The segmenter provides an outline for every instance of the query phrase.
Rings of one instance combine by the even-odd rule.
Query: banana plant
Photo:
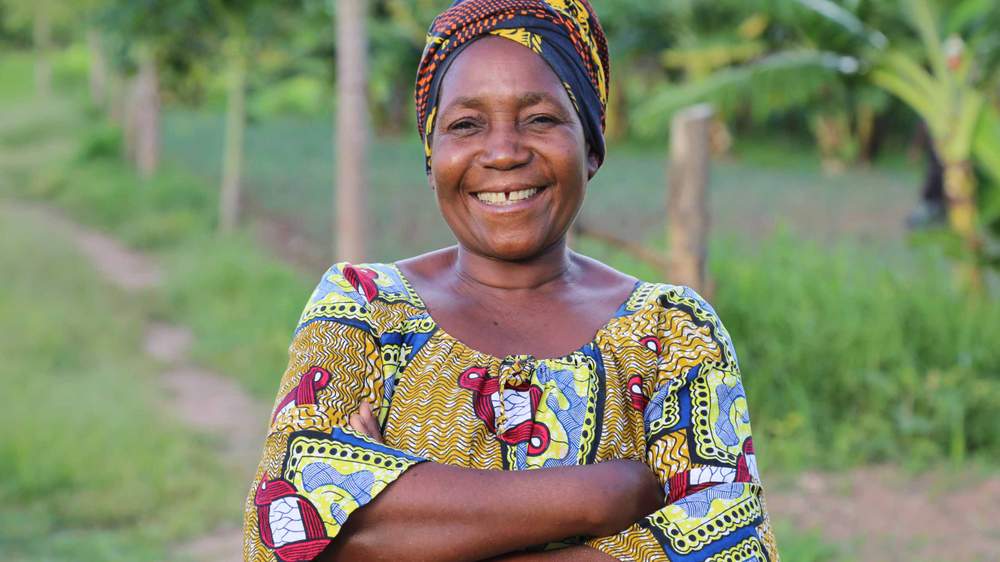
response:
[[[803,34],[799,41],[746,63],[723,67],[703,79],[664,88],[636,110],[637,122],[651,124],[660,121],[659,116],[694,102],[709,101],[725,106],[737,101],[759,117],[793,107],[815,106],[832,85],[846,83],[872,86],[901,100],[926,122],[936,150],[945,168],[945,190],[949,200],[949,223],[969,254],[971,264],[982,260],[984,245],[982,223],[1000,220],[1000,140],[1000,54],[1000,9],[993,0],[964,0],[949,3],[947,12],[939,14],[931,0],[900,0],[896,7],[904,19],[885,26],[890,38],[862,20],[861,12],[827,0],[795,0],[799,17],[804,14],[815,24],[823,27],[828,41],[816,41],[811,33]],[[989,177],[994,189],[978,191],[991,194],[983,208],[977,206],[977,183],[974,164]],[[972,271],[973,284],[981,275]],[[916,43],[909,37],[915,31]]]
[[[929,0],[903,0],[904,10],[920,40],[921,50],[914,52],[890,47],[880,56],[870,76],[873,83],[900,99],[924,120],[944,170],[944,187],[948,202],[948,221],[953,231],[960,236],[972,262],[979,261],[984,243],[976,200],[977,184],[973,163],[975,157],[990,176],[1000,179],[1000,155],[994,151],[1000,142],[995,108],[990,107],[987,93],[976,80],[984,74],[977,66],[972,51],[958,34],[944,37],[938,24],[939,18]],[[980,272],[974,267],[969,271],[973,285],[979,285]]]

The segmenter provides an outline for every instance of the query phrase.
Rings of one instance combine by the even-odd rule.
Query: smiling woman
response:
[[[596,16],[584,0],[464,0],[434,20],[418,74],[416,99],[429,183],[458,244],[396,263],[336,264],[324,276],[305,309],[292,342],[290,363],[280,385],[261,464],[246,505],[245,558],[252,560],[609,560],[777,560],[778,554],[763,503],[745,396],[733,345],[710,305],[688,288],[638,280],[566,248],[566,234],[581,207],[588,184],[604,160],[603,122],[608,68],[606,43]]]

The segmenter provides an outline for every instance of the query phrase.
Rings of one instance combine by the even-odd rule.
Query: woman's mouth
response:
[[[519,202],[528,200],[538,195],[544,188],[534,187],[520,190],[503,192],[488,192],[490,191],[477,192],[473,194],[479,201],[491,206],[496,206],[500,207],[513,205]]]

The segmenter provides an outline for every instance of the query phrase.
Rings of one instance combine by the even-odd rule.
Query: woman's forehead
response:
[[[488,104],[499,102],[523,107],[547,102],[569,108],[571,103],[563,85],[558,77],[542,57],[516,42],[498,37],[485,37],[471,44],[459,54],[442,79],[440,93],[440,105],[443,112],[452,107],[464,107],[479,108]]]

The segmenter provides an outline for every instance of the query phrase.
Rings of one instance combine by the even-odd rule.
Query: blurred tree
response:
[[[230,232],[235,229],[239,221],[242,196],[242,174],[245,144],[245,131],[247,119],[247,96],[249,68],[255,52],[255,45],[281,35],[289,7],[280,2],[267,2],[260,0],[214,0],[209,3],[212,19],[220,23],[212,37],[214,43],[220,44],[226,84],[226,112],[219,217],[219,227],[221,232]]]
[[[646,0],[621,0],[598,6],[602,24],[608,38],[612,66],[610,74],[611,80],[607,113],[607,136],[612,139],[623,139],[631,136],[631,103],[633,99],[642,99],[650,89],[663,82],[662,69],[656,55],[678,42],[678,37],[687,29],[689,2],[650,2]]]
[[[141,176],[149,178],[155,171],[159,162],[160,111],[162,79],[161,72],[164,67],[188,68],[201,51],[202,39],[199,32],[213,23],[209,6],[201,0],[109,0],[102,9],[98,22],[115,44],[118,52],[117,62],[122,69],[138,69],[124,97],[125,111],[113,110],[124,115],[126,153],[136,166]]]
[[[804,113],[828,169],[842,168],[845,161],[870,152],[859,147],[872,143],[875,115],[885,104],[885,97],[865,85],[858,75],[865,52],[885,44],[884,36],[865,27],[855,14],[829,0],[754,0],[749,2],[694,3],[695,34],[662,53],[661,58],[667,75],[675,78],[658,86],[635,111],[641,134],[653,134],[657,116],[698,101],[710,101],[719,108],[722,116],[746,115],[752,123],[760,124],[775,115],[793,110]]]
[[[35,74],[36,91],[40,98],[50,98],[52,89],[51,80],[52,73],[51,66],[52,37],[51,10],[48,0],[36,0],[34,6],[33,45],[34,43],[36,61],[35,66]]]
[[[412,129],[414,122],[412,107],[413,81],[425,41],[426,31],[433,18],[450,3],[446,0],[374,0],[369,16],[370,57],[368,80],[369,99],[371,103],[371,113],[375,130],[385,134],[397,134]]]
[[[2,13],[5,27],[30,29],[30,35],[35,58],[35,82],[37,95],[42,98],[48,98],[52,92],[52,54],[55,47],[54,37],[60,31],[70,26],[80,14],[82,7],[72,3],[53,0],[5,0]]]

